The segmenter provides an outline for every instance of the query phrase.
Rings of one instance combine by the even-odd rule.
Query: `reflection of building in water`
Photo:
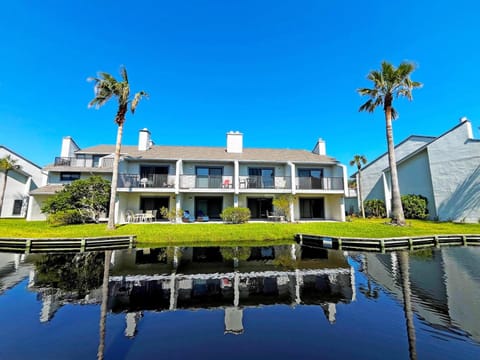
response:
[[[321,306],[330,324],[335,322],[336,304],[340,302],[347,303],[355,299],[354,271],[340,252],[301,247],[296,245],[248,248],[244,247],[227,247],[135,249],[115,252],[111,262],[108,304],[109,310],[116,313],[126,312],[125,337],[135,337],[137,326],[145,311],[164,311],[202,309],[224,309],[225,333],[240,334],[244,332],[243,309],[282,304],[293,306],[302,305]],[[87,304],[102,302],[101,287],[90,291],[81,297],[77,292],[35,285],[36,278],[32,275],[30,289],[37,291],[42,302],[41,322],[49,321],[60,307],[66,303]]]
[[[480,248],[464,247],[445,248],[440,251],[429,249],[418,252],[411,253],[409,257],[411,292],[414,311],[419,317],[434,328],[450,331],[452,335],[465,332],[475,341],[480,342],[480,270]],[[379,254],[365,253],[366,272],[372,279],[400,299],[402,298],[398,259],[395,253],[387,254]]]
[[[28,277],[31,270],[32,270],[32,266],[24,263],[25,258],[25,254],[5,253],[0,253],[0,295],[7,290],[13,287],[24,279]]]
[[[120,252],[116,254],[116,261],[111,273],[109,291],[109,307],[114,312],[127,312],[127,336],[133,336],[141,312],[147,310],[159,311],[200,309],[224,309],[225,333],[241,334],[244,330],[243,323],[243,309],[247,308],[280,304],[295,305],[318,305],[323,308],[327,318],[331,323],[335,322],[336,306],[338,302],[349,302],[355,299],[353,270],[341,253],[302,248],[297,245],[256,248],[202,248],[138,249],[132,252]]]

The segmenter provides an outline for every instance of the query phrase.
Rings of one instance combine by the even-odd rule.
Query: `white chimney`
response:
[[[74,157],[75,155],[75,151],[81,150],[78,146],[70,136],[64,136],[62,140],[61,154],[59,155],[62,157]]]
[[[312,152],[319,155],[326,155],[326,145],[324,140],[320,138],[319,138],[317,142],[315,147]]]
[[[148,150],[151,146],[152,144],[150,131],[146,128],[139,130],[139,134],[138,149],[140,151],[144,151]]]
[[[230,153],[242,153],[243,151],[243,134],[238,131],[231,131],[227,133],[227,152]]]

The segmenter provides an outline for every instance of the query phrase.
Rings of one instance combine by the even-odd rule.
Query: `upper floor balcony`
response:
[[[159,174],[153,174],[142,178],[139,174],[130,174],[120,173],[118,179],[118,187],[121,188],[175,188],[175,175]]]
[[[344,181],[343,177],[316,177],[306,176],[304,177],[297,177],[296,184],[296,189],[299,190],[344,190]]]
[[[183,189],[233,189],[234,187],[233,176],[229,175],[180,175],[180,188]]]
[[[56,157],[55,159],[54,166],[61,167],[69,167],[92,168],[113,168],[113,158],[96,158],[98,157],[90,158],[63,157]]]
[[[248,176],[239,176],[239,188],[242,189],[291,189],[291,176],[272,176],[250,175]]]

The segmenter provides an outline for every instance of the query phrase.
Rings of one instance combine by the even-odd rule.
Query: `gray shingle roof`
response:
[[[243,161],[288,162],[286,161],[325,164],[335,164],[339,162],[336,159],[329,156],[315,154],[309,151],[303,150],[278,149],[256,148],[244,148],[242,153],[228,153],[224,147],[177,146],[161,146],[155,145],[146,151],[139,151],[137,146],[122,146],[122,154],[136,160],[161,160],[176,160],[180,159],[185,160],[228,161],[238,160]],[[75,153],[79,154],[108,154],[114,152],[114,145],[99,145],[80,150]]]
[[[55,194],[55,193],[63,188],[63,185],[47,185],[30,191],[30,195],[48,195]]]

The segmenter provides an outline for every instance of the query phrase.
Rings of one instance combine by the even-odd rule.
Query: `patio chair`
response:
[[[126,220],[127,223],[134,222],[135,220],[135,213],[131,210],[126,210],[125,214]]]

